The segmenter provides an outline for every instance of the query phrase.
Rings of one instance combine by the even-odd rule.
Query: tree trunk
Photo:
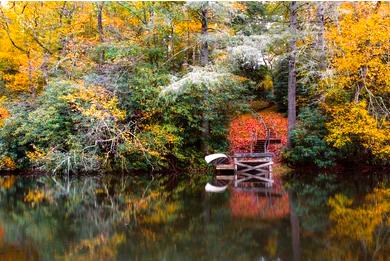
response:
[[[202,39],[200,55],[200,62],[201,66],[205,66],[208,64],[209,60],[208,43],[207,39],[208,31],[208,13],[207,6],[203,6],[201,12],[201,31]]]
[[[325,30],[324,23],[325,25],[324,8],[324,2],[318,2],[317,16],[317,20],[319,29],[318,34],[318,49],[320,53],[319,58],[319,67],[321,71],[325,70],[327,65],[326,64],[325,44],[325,35],[324,37]]]
[[[49,58],[49,53],[45,52],[43,56],[43,61],[40,67],[41,70],[44,78],[44,84],[45,86],[48,82],[49,76],[48,68]]]
[[[99,37],[99,42],[102,43],[104,42],[104,35],[102,19],[102,15],[103,7],[104,3],[98,3],[97,8],[97,26]],[[105,53],[103,48],[99,53],[99,64],[103,64],[104,63],[104,59]]]
[[[36,91],[35,86],[33,82],[33,77],[32,72],[33,74],[33,68],[31,60],[30,52],[28,50],[27,54],[28,64],[28,87],[31,93],[33,99],[34,98],[36,97]]]
[[[207,38],[208,32],[208,13],[207,4],[206,4],[202,7],[201,12],[201,30],[202,40],[200,54],[200,63],[202,67],[206,66],[209,62],[209,55]],[[203,109],[202,130],[202,151],[206,154],[208,154],[209,126],[209,122],[207,118],[207,113],[208,109],[207,107],[209,95],[208,89],[207,85],[204,92],[204,100],[205,108]]]
[[[359,102],[359,98],[361,90],[365,87],[365,83],[367,75],[367,66],[365,65],[360,68],[358,73],[359,73],[360,80],[359,81],[357,84],[357,88],[355,92],[354,98],[354,102],[357,103]]]
[[[290,213],[290,219],[291,229],[292,241],[293,257],[293,261],[300,261],[301,259],[300,235],[300,230],[299,219],[295,211],[293,204],[293,194],[290,190],[288,197],[289,197]]]
[[[296,123],[296,48],[297,26],[297,2],[293,0],[290,4],[290,28],[292,36],[290,42],[290,53],[289,66],[288,89],[288,147],[291,147],[291,134],[295,127]]]

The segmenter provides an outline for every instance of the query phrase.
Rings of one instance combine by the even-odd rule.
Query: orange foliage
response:
[[[16,177],[14,176],[4,176],[6,177],[1,177],[0,180],[0,188],[9,189],[13,187],[15,183],[16,179]]]
[[[232,120],[231,124],[228,138],[230,143],[230,148],[231,152],[249,152],[254,138],[261,139],[266,137],[266,132],[264,127],[259,120],[249,114],[245,114],[247,115],[242,115]],[[282,114],[274,112],[260,112],[259,114],[263,119],[265,123],[271,131],[271,137],[281,139],[281,144],[272,144],[268,147],[270,151],[276,154],[277,161],[280,157],[280,149],[287,144],[287,138],[288,126],[287,119]]]
[[[230,207],[233,216],[237,217],[250,218],[260,218],[268,220],[283,218],[289,214],[289,203],[288,194],[284,193],[281,197],[269,197],[261,196],[257,194],[252,192],[248,192],[236,191],[233,190],[229,202]]]
[[[9,117],[9,113],[8,110],[7,110],[4,108],[0,107],[0,127],[2,127],[4,119],[8,118]]]

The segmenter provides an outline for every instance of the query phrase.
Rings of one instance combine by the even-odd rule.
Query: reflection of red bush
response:
[[[253,133],[255,133],[258,139],[264,139],[266,135],[264,127],[256,118],[251,115],[242,115],[232,120],[229,133],[230,152],[249,152],[251,145]],[[282,114],[274,112],[261,112],[260,115],[263,119],[266,124],[271,131],[271,135],[273,138],[277,138],[281,139],[282,144],[274,144],[270,145],[269,150],[277,155],[276,161],[279,159],[281,147],[287,144],[287,137],[288,127],[287,119]]]
[[[289,194],[285,193],[281,196],[267,196],[269,197],[252,192],[233,191],[230,197],[229,203],[232,214],[234,217],[255,218],[260,218],[269,220],[274,219],[278,219],[284,217],[289,214],[289,202],[288,195]]]

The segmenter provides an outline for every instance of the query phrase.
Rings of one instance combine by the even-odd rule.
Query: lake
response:
[[[300,175],[296,173],[284,179],[277,194],[231,190],[220,194],[208,194],[203,191],[205,178],[184,178],[180,181],[170,182],[170,178],[145,179],[131,176],[116,176],[64,178],[41,176],[5,176],[0,178],[0,260],[5,261],[27,260],[31,261],[72,260],[165,260],[169,261],[184,260],[192,261],[211,260],[231,261],[302,260],[389,260],[390,252],[390,197],[389,180],[387,176],[373,173],[369,175],[347,174],[338,175],[324,174]]]

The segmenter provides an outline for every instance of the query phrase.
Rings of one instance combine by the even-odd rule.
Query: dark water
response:
[[[202,191],[204,184],[202,179],[187,179],[174,186],[165,180],[147,181],[132,177],[86,177],[68,180],[53,179],[49,177],[18,177],[12,176],[0,178],[0,261],[33,260],[165,260],[169,261],[182,260],[243,260],[389,260],[390,252],[389,230],[390,222],[390,193],[388,177],[374,175],[356,176],[312,175],[287,179],[283,183],[286,192],[279,195],[259,193],[231,191],[221,194],[207,194]]]

